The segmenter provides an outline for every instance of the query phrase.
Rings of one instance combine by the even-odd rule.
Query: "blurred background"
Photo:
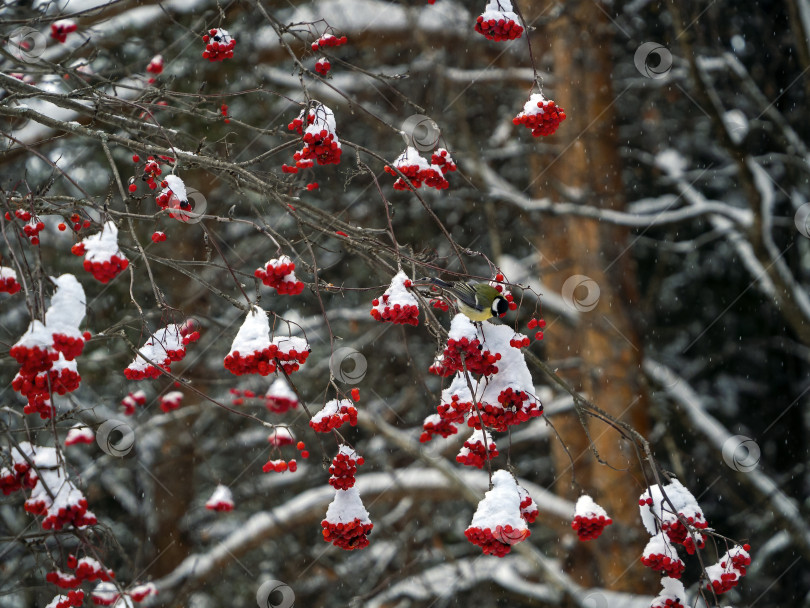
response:
[[[46,606],[56,591],[43,577],[89,542],[123,585],[152,580],[160,591],[145,606],[253,606],[270,580],[292,589],[296,606],[649,606],[661,584],[638,560],[648,539],[638,516],[638,498],[652,480],[650,464],[636,442],[599,419],[581,414],[560,381],[645,437],[659,466],[691,489],[716,533],[753,547],[747,576],[718,606],[810,606],[809,456],[810,256],[807,101],[810,90],[810,5],[804,0],[777,2],[524,1],[517,5],[529,34],[512,42],[490,42],[472,29],[485,1],[323,0],[308,2],[116,1],[4,2],[0,17],[2,212],[34,208],[46,226],[35,248],[20,236],[19,224],[2,219],[1,265],[16,268],[27,285],[22,294],[0,294],[0,442],[6,467],[10,438],[56,446],[72,424],[123,420],[134,430],[134,450],[121,460],[92,444],[65,450],[66,469],[82,488],[100,524],[83,535],[42,533],[17,493],[0,499],[0,605],[12,607]],[[420,443],[423,419],[436,411],[443,382],[428,371],[441,343],[438,329],[377,323],[368,313],[395,273],[399,261],[409,275],[488,280],[501,270],[521,307],[501,321],[525,333],[530,318],[545,318],[544,338],[528,347],[546,366],[531,369],[546,414],[497,437],[496,469],[509,466],[539,506],[531,537],[502,559],[482,555],[463,535],[489,482],[487,473],[454,462],[467,433]],[[341,432],[365,459],[356,483],[374,525],[368,549],[346,552],[322,541],[320,523],[335,492],[326,482],[335,438],[313,434],[302,406],[283,414],[269,412],[261,398],[274,378],[233,376],[222,365],[246,311],[246,298],[270,312],[275,333],[306,335],[312,355],[291,378],[310,412],[356,386],[361,392],[359,424]],[[7,353],[52,293],[46,277],[74,272],[87,291],[90,340],[79,360],[80,390],[55,400],[57,417],[47,421],[21,414],[24,401],[10,386],[19,366]],[[396,191],[383,167],[404,152],[403,123],[415,114],[459,164],[447,190]],[[166,377],[129,383],[122,373],[151,331],[194,318],[203,336],[171,370],[187,384]],[[302,143],[288,125],[312,99],[332,109],[343,148],[341,162],[291,174],[282,172]],[[175,173],[198,192],[203,221],[178,222],[159,211],[141,176],[149,153],[179,158]],[[133,267],[106,286],[93,280],[68,250],[110,218],[120,226],[120,245]],[[531,94],[541,91],[568,115],[554,136],[536,138],[512,121]],[[570,526],[574,501],[587,491],[615,520],[598,541],[580,542]],[[280,296],[253,278],[254,270],[283,252],[307,286],[299,296]],[[205,61],[202,34],[219,26],[236,40],[233,59]],[[274,453],[258,420],[287,426],[311,453],[305,461],[292,445]],[[714,598],[698,596],[702,566],[695,556],[684,556],[690,605],[714,606]],[[219,483],[232,489],[236,508],[225,514],[203,506]],[[296,473],[261,472],[268,458],[298,458]],[[148,400],[132,417],[123,416],[122,398],[140,388]],[[158,398],[172,389],[185,393],[182,408],[164,414]],[[312,51],[311,42],[326,32],[348,37],[348,44]],[[77,24],[62,44],[50,37],[51,24],[66,17]],[[713,540],[700,555],[707,566],[727,549]],[[77,235],[70,229],[74,212],[92,223]],[[325,78],[313,70],[324,55],[333,67]],[[145,70],[156,54],[162,55],[162,74]],[[431,309],[446,330],[452,315]],[[149,238],[157,229],[168,236],[161,244]],[[123,196],[131,177],[139,188]]]

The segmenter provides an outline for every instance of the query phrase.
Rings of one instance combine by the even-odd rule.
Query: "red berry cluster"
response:
[[[162,55],[157,54],[150,61],[146,68],[147,72],[156,76],[162,73],[164,68],[164,61]],[[150,85],[155,82],[156,78],[151,76],[148,81]]]
[[[75,391],[79,386],[81,378],[76,370],[63,366],[58,368],[54,366],[46,372],[42,372],[34,376],[18,374],[12,382],[12,388],[28,399],[28,403],[23,410],[26,414],[38,412],[41,418],[49,418],[52,412],[52,408],[50,404],[50,396],[51,392],[61,395]]]
[[[503,557],[511,551],[511,546],[526,539],[530,534],[529,529],[523,530],[514,528],[510,525],[503,526],[497,525],[494,531],[489,528],[468,527],[465,531],[465,535],[470,542],[481,547],[485,555],[494,555],[497,557]]]
[[[315,71],[323,76],[327,75],[331,68],[331,64],[326,57],[322,57],[316,61],[315,66]]]
[[[90,340],[91,336],[90,332],[85,331],[81,336],[71,336],[59,333],[53,333],[52,336],[54,349],[62,354],[67,361],[73,360],[82,354],[85,342]]]
[[[304,283],[297,280],[294,273],[295,265],[288,256],[283,255],[278,258],[269,260],[263,268],[258,268],[253,275],[260,279],[264,285],[274,288],[279,295],[298,295],[304,290]]]
[[[306,362],[311,350],[303,339],[289,338],[277,338],[274,338],[274,344],[277,348],[276,353],[277,364],[288,374],[298,371],[302,365]]]
[[[64,608],[79,607],[83,605],[84,599],[84,592],[80,589],[75,591],[69,591],[67,595],[60,595],[55,597],[45,608]]]
[[[439,299],[431,299],[430,303],[432,307],[446,312],[449,310],[449,305],[446,301]]]
[[[489,40],[498,41],[505,41],[517,39],[523,34],[523,27],[512,18],[513,13],[498,13],[488,12],[476,18],[475,31],[481,34]]]
[[[128,267],[129,263],[126,258],[113,254],[109,259],[102,261],[98,261],[85,259],[83,263],[83,268],[90,273],[100,282],[106,284]],[[78,257],[87,254],[87,249],[83,241],[76,244],[71,248],[71,252]]]
[[[491,411],[484,405],[482,412],[482,418],[486,424],[496,430],[506,431],[506,427],[523,423],[532,418],[541,416],[544,408],[535,399],[531,399],[527,393],[519,390],[515,392],[510,386],[498,394],[498,401],[501,407],[501,412],[496,408]]]
[[[518,487],[518,491],[521,498],[520,507],[521,516],[527,524],[531,524],[535,522],[539,514],[539,510],[536,504],[526,490],[519,486]]]
[[[487,459],[487,450],[479,433],[464,442],[462,449],[456,457],[456,461],[461,464],[467,466],[473,466],[482,469]],[[488,448],[488,454],[490,461],[499,455],[496,444],[490,438]]]
[[[420,442],[425,443],[431,440],[433,436],[440,435],[445,438],[458,432],[457,427],[450,421],[442,419],[437,413],[426,418],[423,424],[423,431],[420,436]]]
[[[510,341],[510,345],[515,348],[522,348],[530,346],[530,341],[529,337],[519,333],[515,333],[514,337]]]
[[[271,471],[282,473],[288,470],[294,473],[297,469],[297,463],[295,459],[288,460],[290,461],[278,460],[269,460],[262,468],[263,472],[267,473]]]
[[[12,268],[4,267],[0,266],[0,293],[8,293],[12,295],[20,291],[22,286],[17,282],[16,273]]]
[[[147,184],[150,190],[155,190],[158,186],[156,179],[163,173],[158,163],[153,156],[149,156],[143,170],[142,180],[147,182]],[[138,163],[141,159],[136,155],[132,155],[133,162]],[[134,183],[129,186],[130,192],[134,192],[137,188]]]
[[[572,529],[576,531],[580,541],[594,540],[599,537],[602,533],[605,527],[613,523],[611,518],[603,515],[589,514],[585,515],[576,515],[571,525]]]
[[[299,135],[303,135],[303,128],[310,124],[314,123],[315,119],[315,114],[311,111],[306,115],[307,123],[304,122],[305,113],[303,110],[295,120],[288,124],[288,130],[294,131]],[[294,173],[297,171],[283,171]],[[294,167],[289,169],[295,169]]]
[[[61,43],[64,43],[68,34],[77,30],[77,24],[71,20],[64,19],[55,22],[51,24],[51,37]]]
[[[699,532],[695,532],[694,536],[697,541],[697,546],[688,529],[677,519],[666,519],[661,524],[661,529],[668,537],[672,543],[683,545],[689,555],[694,555],[697,549],[703,549],[705,546],[705,536]],[[688,517],[681,513],[679,515],[684,516],[690,526],[699,529],[706,529],[708,524],[703,517],[702,513],[698,512]]]
[[[233,51],[236,42],[225,29],[215,28],[210,30],[202,38],[206,45],[205,51],[202,53],[202,57],[207,59],[211,62],[223,61],[225,59],[233,57]]]
[[[408,324],[413,326],[417,326],[419,322],[418,320],[419,310],[416,305],[407,304],[403,305],[398,303],[388,306],[389,296],[386,294],[382,294],[381,299],[375,298],[372,302],[373,307],[370,313],[375,320],[383,322],[390,322],[396,324]],[[379,309],[380,305],[383,309]]]
[[[270,435],[268,435],[268,443],[274,447],[280,448],[288,445],[292,445],[295,441],[290,431],[285,427],[275,427]]]
[[[493,353],[484,349],[478,338],[470,340],[465,336],[457,340],[450,338],[441,357],[430,369],[432,373],[445,377],[464,371],[465,364],[469,372],[486,376],[497,373],[498,369],[495,363],[502,358],[500,353]],[[462,365],[462,355],[465,361]]]
[[[352,426],[356,426],[357,422],[357,409],[347,400],[338,401],[333,399],[325,405],[323,409],[319,412],[310,420],[309,425],[317,432],[325,433],[342,426],[346,421]]]
[[[179,391],[172,391],[160,397],[160,408],[165,414],[180,407],[184,395]]]
[[[36,474],[27,462],[22,461],[13,463],[13,470],[8,468],[0,469],[0,490],[5,496],[24,488],[31,490],[36,485],[38,478]]]
[[[276,364],[275,360],[277,353],[277,348],[273,343],[263,349],[244,356],[238,351],[231,352],[225,357],[224,364],[225,368],[235,375],[252,374],[257,374],[266,376],[276,371]]]
[[[355,474],[358,466],[364,465],[364,459],[360,457],[352,449],[342,446],[340,450],[333,459],[329,471],[330,475],[329,482],[335,489],[345,490],[355,485]]]
[[[557,106],[553,100],[546,100],[542,95],[534,94],[524,108],[524,110],[513,119],[513,124],[518,125],[524,125],[532,130],[532,135],[535,137],[552,135],[558,129],[559,125],[566,117],[565,111],[561,107]]]
[[[96,560],[88,557],[77,560],[75,556],[71,554],[67,559],[67,568],[74,570],[74,574],[67,574],[57,570],[46,574],[47,581],[64,589],[74,589],[86,581],[93,582],[98,580],[107,582],[116,577],[112,570],[106,569]]]
[[[294,397],[288,397],[277,395],[266,394],[264,398],[265,402],[265,407],[270,411],[277,414],[282,414],[297,407],[299,401]]]
[[[151,236],[151,240],[155,243],[163,242],[166,241],[167,237],[165,233],[161,231],[155,231]]]
[[[313,51],[317,51],[322,48],[333,47],[339,46],[347,43],[347,36],[338,37],[328,33],[326,33],[311,44],[311,48]]]
[[[224,124],[229,124],[230,120],[228,116],[228,105],[226,104],[222,104],[220,108],[220,112],[224,119]]]
[[[91,225],[91,220],[85,220],[83,222],[78,214],[75,213],[71,215],[70,219],[73,223],[72,228],[77,234],[83,227],[86,228]],[[57,225],[58,231],[64,231],[67,229],[67,225],[63,222],[61,222]],[[133,185],[130,185],[130,191],[134,191]]]
[[[720,559],[718,563],[706,568],[706,572],[710,582],[705,585],[708,590],[713,590],[715,594],[723,594],[736,586],[740,578],[746,574],[746,568],[750,565],[751,561],[749,553],[750,549],[750,545],[746,544],[742,546],[737,545],[731,549]]]
[[[30,221],[22,228],[31,245],[38,245],[40,241],[38,234],[45,228],[44,223],[35,216],[30,219]]]
[[[431,160],[431,165],[440,167],[442,174],[446,174],[449,172],[456,172],[457,167],[453,159],[447,150],[443,148],[438,149],[432,153]]]
[[[680,578],[685,568],[683,561],[676,555],[672,557],[659,553],[653,553],[641,557],[641,560],[644,565],[655,571],[661,572],[666,576],[677,579]]]
[[[427,163],[417,163],[409,164],[409,160],[403,160],[401,156],[394,164],[397,169],[408,178],[415,189],[420,188],[423,183],[427,186],[440,190],[449,188],[449,182],[443,177],[442,170],[427,165]],[[412,189],[399,175],[395,169],[390,166],[384,166],[386,172],[397,178],[393,186],[395,190],[404,191]]]
[[[34,515],[39,515],[46,516],[42,523],[43,530],[60,530],[66,525],[72,525],[76,527],[91,525],[95,525],[97,521],[96,517],[90,512],[87,509],[88,504],[86,499],[82,497],[76,502],[62,507],[55,513],[50,512],[45,500],[28,499],[24,504],[24,509],[28,512]]]
[[[528,329],[533,330],[536,328],[538,329],[534,336],[536,340],[543,340],[544,335],[542,330],[546,327],[546,323],[544,319],[537,319],[531,318],[527,325]]]
[[[438,405],[437,410],[438,414],[442,420],[455,423],[463,422],[466,414],[472,410],[473,406],[472,401],[461,401],[460,395],[452,395],[450,402],[443,402]]]
[[[362,549],[370,545],[367,536],[373,528],[373,523],[364,523],[358,517],[352,521],[347,523],[332,523],[325,519],[321,522],[324,540],[342,549],[347,550]]]
[[[340,164],[342,149],[340,143],[335,134],[325,129],[322,129],[318,132],[309,131],[303,134],[304,147],[293,155],[297,168],[309,168],[313,166],[313,160],[319,165]]]

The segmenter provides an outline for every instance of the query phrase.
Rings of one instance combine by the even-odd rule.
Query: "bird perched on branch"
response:
[[[448,282],[435,278],[428,278],[423,280],[440,287],[453,296],[457,302],[459,311],[475,322],[480,322],[495,316],[505,315],[509,308],[509,304],[505,297],[493,287],[487,283],[467,282]]]

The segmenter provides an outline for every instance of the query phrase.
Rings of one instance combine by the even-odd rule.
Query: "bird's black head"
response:
[[[507,300],[502,296],[498,296],[493,300],[491,308],[493,315],[497,316],[501,316],[507,312],[509,308],[509,304]]]

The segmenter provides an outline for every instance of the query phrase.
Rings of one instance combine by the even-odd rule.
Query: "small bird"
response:
[[[505,297],[493,287],[487,283],[467,282],[446,282],[440,279],[428,278],[427,281],[444,289],[456,298],[459,310],[474,322],[480,322],[495,316],[499,316],[506,313],[509,308],[509,304]]]

